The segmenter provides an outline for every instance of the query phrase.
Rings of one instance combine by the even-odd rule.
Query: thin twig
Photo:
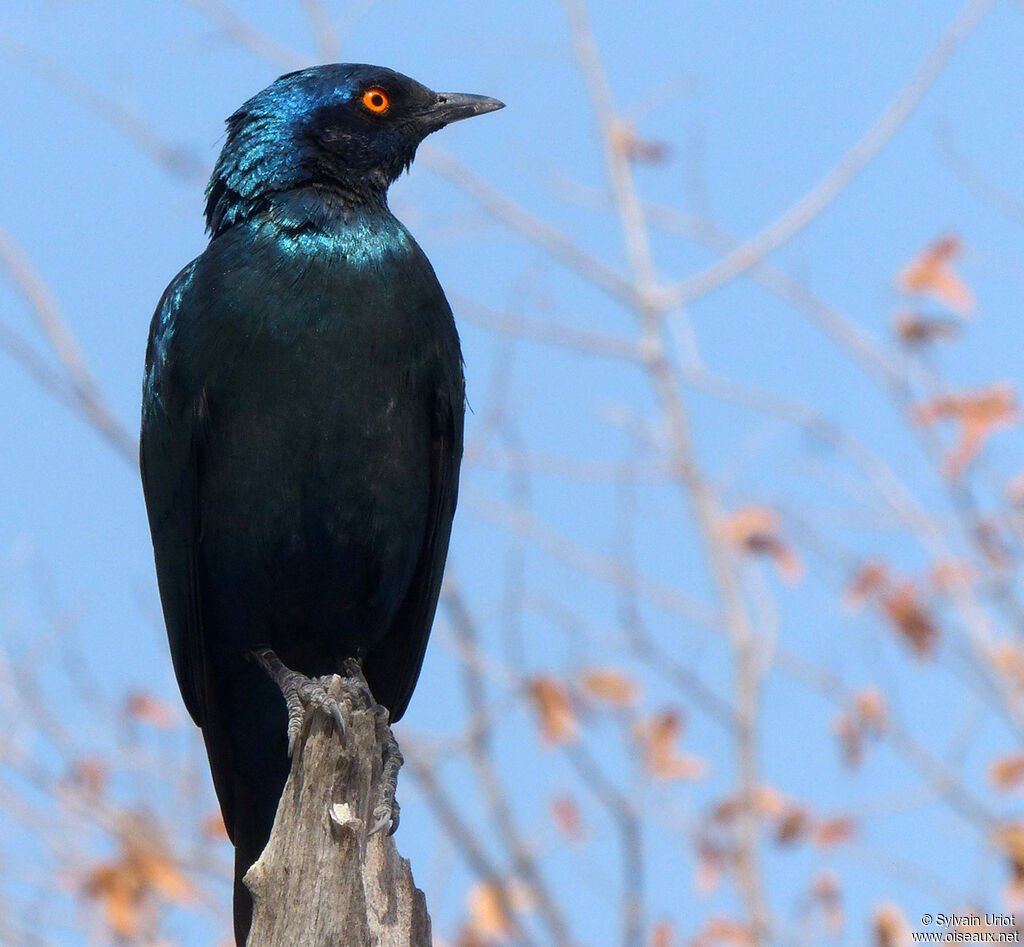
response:
[[[947,122],[942,122],[936,128],[935,135],[939,156],[950,169],[964,184],[966,188],[980,200],[1016,223],[1024,224],[1024,200],[999,186],[980,170],[955,144],[952,132]]]
[[[529,947],[533,942],[517,919],[515,910],[510,900],[506,878],[478,842],[477,835],[463,818],[456,804],[449,798],[434,773],[434,767],[423,758],[418,751],[403,747],[406,768],[415,778],[446,834],[479,878],[490,886],[498,901],[502,912],[514,935],[520,943]]]
[[[231,6],[223,0],[178,0],[182,3],[196,10],[212,22],[230,39],[240,47],[286,70],[295,70],[309,64],[309,57],[280,42],[248,21]]]
[[[170,141],[158,133],[150,124],[124,105],[86,82],[58,61],[22,45],[4,36],[0,36],[0,56],[43,81],[63,95],[124,134],[127,139],[137,145],[159,165],[174,175],[189,181],[204,183],[209,171],[208,166],[191,151]]]
[[[572,942],[566,922],[516,824],[509,800],[494,765],[491,744],[492,732],[488,725],[476,728],[469,742],[469,756],[489,807],[494,825],[502,839],[516,873],[536,896],[539,910],[549,929],[554,943],[567,945]],[[479,647],[476,623],[462,594],[460,587],[449,570],[443,590],[443,602],[451,616],[456,635],[466,652],[477,651]],[[471,661],[462,661],[464,687],[469,720],[490,720],[483,678]]]
[[[329,63],[338,59],[340,54],[340,37],[323,0],[298,0],[307,20],[316,45],[317,58],[322,62]]]
[[[798,234],[834,201],[905,123],[958,49],[997,0],[968,0],[897,95],[871,127],[821,180],[787,210],[753,237],[704,270],[666,289],[658,300],[662,308],[671,309],[684,305],[726,284]]]
[[[635,299],[631,281],[580,247],[562,232],[510,199],[462,162],[433,145],[425,144],[418,151],[418,161],[443,177],[480,204],[482,208],[504,224],[627,306],[633,306]]]
[[[455,297],[453,303],[460,317],[498,333],[559,347],[586,355],[593,355],[630,362],[642,363],[643,354],[635,343],[630,339],[587,329],[580,329],[547,319],[534,318],[518,313],[506,313],[462,297]]]
[[[0,225],[0,265],[5,267],[13,284],[23,297],[64,371],[69,388],[80,411],[106,440],[125,458],[135,462],[136,440],[111,413],[54,297],[32,262],[9,232]],[[39,360],[27,355],[27,351],[17,343],[15,335],[7,331],[7,341],[14,344],[7,350],[23,357],[22,362],[40,382],[46,374],[39,371]],[[54,391],[52,384],[47,384],[48,390]]]
[[[880,736],[893,747],[901,758],[924,778],[939,797],[986,838],[998,823],[997,817],[980,801],[904,727],[890,719],[880,731]],[[776,651],[776,666],[790,676],[806,684],[843,709],[849,709],[857,695],[836,674],[814,665],[787,649],[781,648]]]
[[[736,670],[736,740],[740,813],[737,822],[736,875],[746,903],[753,943],[762,944],[769,936],[769,920],[758,862],[759,823],[754,801],[758,787],[757,734],[760,670],[755,636],[730,551],[725,546],[717,500],[699,468],[687,408],[668,357],[664,325],[655,301],[657,286],[643,209],[636,192],[628,156],[623,146],[622,132],[589,27],[583,0],[565,0],[574,46],[600,130],[608,172],[635,283],[636,305],[647,369],[664,414],[674,471],[690,502],[700,531],[723,611],[723,619],[733,645]]]

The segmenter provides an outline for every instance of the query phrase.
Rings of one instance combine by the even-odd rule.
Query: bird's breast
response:
[[[318,238],[303,249],[280,243],[205,263],[214,275],[206,280],[205,309],[189,337],[203,352],[204,377],[193,382],[205,392],[208,414],[200,481],[204,569],[231,577],[237,587],[267,589],[260,605],[293,624],[300,609],[317,602],[312,624],[335,627],[355,602],[369,641],[386,624],[412,578],[429,527],[433,426],[439,399],[461,397],[461,364],[452,316],[431,269],[419,251],[365,249],[358,264],[338,249],[320,252]],[[188,331],[178,333],[176,344],[184,344]]]

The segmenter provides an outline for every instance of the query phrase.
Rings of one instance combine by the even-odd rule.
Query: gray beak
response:
[[[505,107],[503,102],[491,97],[461,93],[438,93],[435,104],[427,110],[432,124],[438,128],[453,122],[494,111]]]

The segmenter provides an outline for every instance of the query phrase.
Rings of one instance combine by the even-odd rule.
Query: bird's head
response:
[[[452,122],[502,108],[504,104],[490,97],[458,93],[438,93],[392,69],[362,64],[336,64],[313,67],[284,75],[245,103],[227,121],[227,138],[207,189],[207,224],[214,235],[256,212],[275,194],[308,187],[328,187],[354,202],[382,199],[390,183],[412,163],[417,146],[426,136]]]

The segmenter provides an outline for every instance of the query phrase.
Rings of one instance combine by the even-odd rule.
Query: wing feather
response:
[[[396,722],[404,714],[420,672],[441,588],[457,497],[459,472],[463,447],[464,389],[461,383],[452,394],[439,399],[430,451],[430,515],[416,571],[389,633],[364,659],[364,673],[376,700],[389,709],[391,722]]]

